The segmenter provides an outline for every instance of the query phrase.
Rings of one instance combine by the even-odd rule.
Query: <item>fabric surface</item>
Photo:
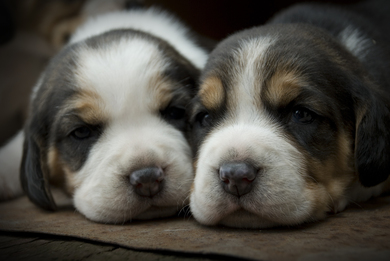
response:
[[[57,193],[53,193],[60,209],[56,212],[48,212],[40,209],[34,205],[25,197],[0,204],[0,230],[18,232],[34,232],[73,237],[108,243],[133,249],[152,250],[163,250],[193,253],[225,255],[260,260],[390,260],[390,195],[380,197],[358,205],[350,206],[346,211],[329,217],[324,221],[288,228],[278,228],[259,230],[248,230],[219,227],[207,227],[197,224],[191,217],[179,217],[149,221],[140,221],[118,225],[99,224],[90,221],[73,209],[69,200]]]

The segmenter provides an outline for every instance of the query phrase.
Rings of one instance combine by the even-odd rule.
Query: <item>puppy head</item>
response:
[[[32,112],[25,129],[24,153],[21,170],[21,177],[24,189],[33,202],[46,209],[54,209],[55,205],[49,190],[49,183],[60,185],[73,197],[75,208],[89,219],[100,222],[120,223],[134,219],[155,218],[175,214],[187,201],[188,194],[193,177],[191,151],[186,139],[187,127],[187,106],[193,94],[198,70],[164,41],[138,31],[126,30],[115,30],[69,46],[54,58],[39,81],[32,99]]]
[[[195,219],[206,225],[222,224],[227,226],[260,228],[281,225],[291,225],[324,218],[327,212],[342,210],[348,202],[346,190],[359,177],[363,185],[372,186],[384,181],[389,174],[389,135],[387,131],[389,115],[377,91],[357,59],[325,33],[306,26],[273,25],[249,30],[237,34],[224,41],[212,52],[201,79],[201,86],[195,102],[192,118],[193,129],[192,140],[194,151],[198,151],[195,178],[190,200],[190,206]]]

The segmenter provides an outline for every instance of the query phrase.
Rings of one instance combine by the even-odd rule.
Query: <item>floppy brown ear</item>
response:
[[[358,116],[361,120],[357,127],[355,145],[356,146],[355,151],[356,164],[361,184],[366,187],[374,186],[384,181],[389,177],[390,171],[390,105],[387,97],[381,98],[373,96],[371,97],[366,97],[369,102],[365,109],[365,111]]]
[[[20,176],[23,189],[30,199],[34,203],[44,209],[49,210],[56,210],[57,207],[53,199],[50,189],[48,179],[48,170],[44,159],[44,155],[40,147],[34,139],[34,138],[28,135],[26,131],[23,152],[23,156],[20,171]]]

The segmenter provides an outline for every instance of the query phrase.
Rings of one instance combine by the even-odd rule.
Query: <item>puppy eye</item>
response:
[[[201,112],[197,114],[195,118],[195,121],[201,125],[199,126],[206,127],[207,127],[211,125],[212,119],[209,113],[205,112]]]
[[[76,129],[71,133],[71,136],[75,138],[80,140],[89,138],[91,135],[91,130],[87,127],[83,126]]]
[[[312,123],[315,119],[316,118],[316,114],[308,109],[300,107],[299,108],[295,108],[293,111],[293,117],[295,122],[302,124],[308,124]]]
[[[167,118],[173,120],[180,120],[184,118],[186,114],[185,111],[185,109],[177,107],[171,106],[173,107],[169,107],[160,113]]]

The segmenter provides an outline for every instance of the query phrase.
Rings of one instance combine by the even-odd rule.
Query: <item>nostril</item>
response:
[[[225,190],[227,192],[234,195],[239,196],[245,195],[251,191],[253,182],[256,178],[258,171],[253,165],[243,162],[231,162],[222,164],[219,170],[219,176]]]
[[[156,182],[161,182],[164,178],[164,171],[160,168],[158,168],[156,176]]]
[[[243,178],[243,180],[242,178],[243,182],[247,182],[250,183],[254,181],[254,177],[253,179]]]
[[[152,197],[162,190],[162,183],[164,179],[164,172],[161,168],[157,167],[148,167],[150,168],[145,168],[134,171],[130,174],[130,184],[134,186],[135,191],[138,195],[146,197]]]

